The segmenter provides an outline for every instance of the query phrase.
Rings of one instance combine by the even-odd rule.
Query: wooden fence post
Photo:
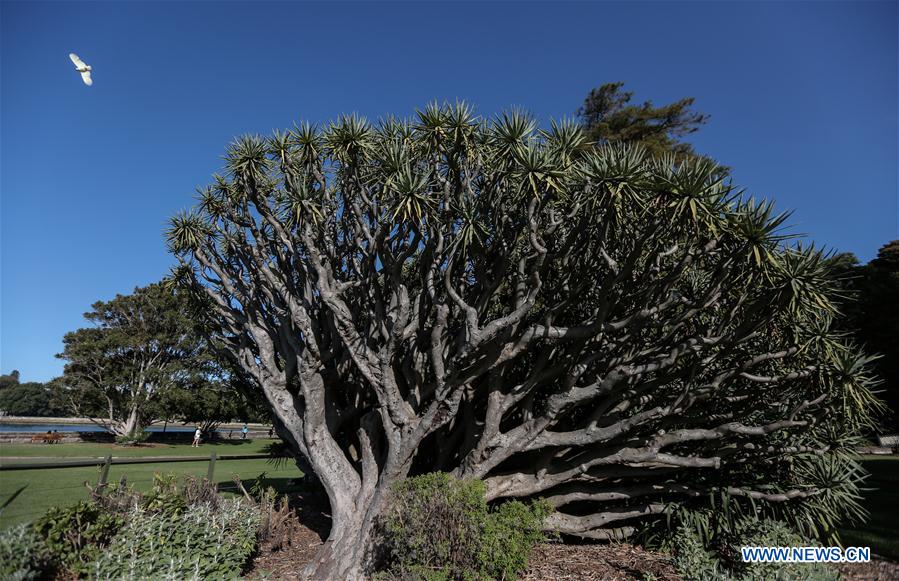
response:
[[[207,480],[211,485],[213,482],[215,464],[217,456],[215,451],[213,451],[210,456],[209,466],[207,476]]]
[[[106,457],[103,465],[101,469],[100,477],[98,483],[98,488],[106,486],[108,478],[108,475],[112,459],[112,455],[111,454]]]

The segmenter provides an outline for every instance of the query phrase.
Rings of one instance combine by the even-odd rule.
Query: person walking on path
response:
[[[192,447],[198,447],[200,443],[201,434],[201,430],[198,426],[195,431],[194,436]]]
[[[246,440],[248,432],[248,428],[246,423],[244,425],[241,431],[242,434],[241,437],[242,440]]]

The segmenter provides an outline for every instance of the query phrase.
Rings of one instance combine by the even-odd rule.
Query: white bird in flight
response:
[[[77,72],[81,73],[82,80],[88,86],[92,85],[92,80],[90,75],[92,67],[83,62],[76,54],[70,52],[69,57],[74,64]]]

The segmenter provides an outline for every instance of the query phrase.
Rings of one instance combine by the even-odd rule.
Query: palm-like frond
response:
[[[167,243],[171,251],[177,254],[194,251],[213,235],[212,230],[200,214],[194,211],[182,211],[171,219],[169,226],[165,233]]]

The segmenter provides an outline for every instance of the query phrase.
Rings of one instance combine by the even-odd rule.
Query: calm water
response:
[[[31,432],[40,433],[49,431],[70,432],[101,432],[106,431],[102,427],[92,424],[6,424],[0,423],[0,432]],[[186,426],[170,426],[165,428],[165,432],[193,432],[194,427]],[[151,426],[146,430],[152,432],[163,432],[163,426]],[[233,430],[236,433],[240,430]]]

